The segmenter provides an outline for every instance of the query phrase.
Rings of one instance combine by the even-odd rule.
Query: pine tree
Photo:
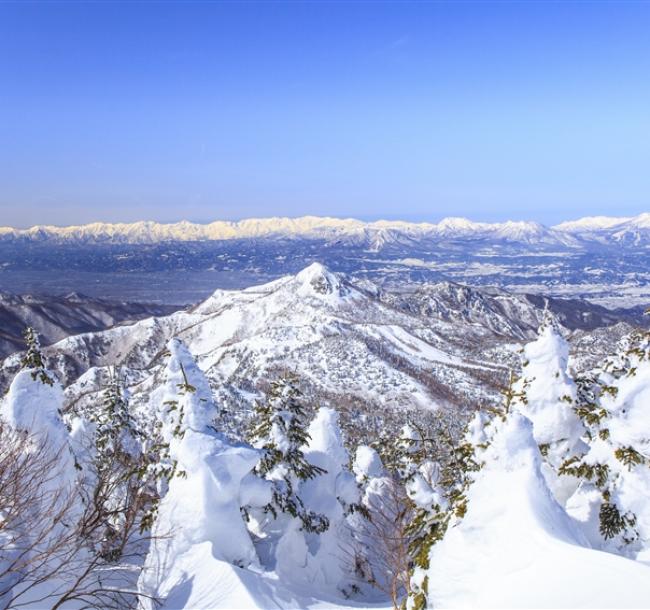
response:
[[[257,475],[273,483],[272,500],[264,509],[276,519],[279,513],[285,513],[300,520],[305,531],[318,533],[326,530],[330,524],[325,516],[306,509],[297,489],[300,482],[312,479],[324,473],[325,470],[310,463],[305,457],[303,449],[311,439],[307,430],[307,420],[298,385],[299,381],[295,375],[287,374],[271,384],[270,390],[265,402],[255,404],[255,423],[249,434],[249,440],[254,447],[262,450],[262,456],[255,470]]]
[[[110,468],[112,464],[117,463],[127,468],[136,462],[140,444],[143,434],[129,410],[128,401],[121,384],[117,372],[113,369],[110,381],[104,392],[102,406],[95,414],[91,414],[91,420],[96,424],[95,443],[97,451],[98,468],[100,471]]]
[[[21,365],[23,369],[27,369],[31,371],[32,378],[40,380],[44,384],[52,386],[54,381],[47,371],[45,367],[41,351],[39,335],[32,327],[27,327],[24,332],[24,338],[27,346],[27,350],[21,361]]]

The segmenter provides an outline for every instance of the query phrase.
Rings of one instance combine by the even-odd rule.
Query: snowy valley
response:
[[[0,228],[0,290],[16,293],[46,292],[59,295],[77,291],[94,297],[142,302],[161,302],[170,305],[195,303],[208,297],[216,288],[239,289],[300,272],[309,262],[325,262],[330,269],[389,288],[406,283],[434,283],[448,281],[484,287],[497,287],[522,294],[582,298],[613,309],[646,305],[650,298],[650,221],[647,213],[633,218],[586,218],[549,227],[528,220],[487,223],[460,218],[446,218],[437,223],[411,223],[400,221],[363,222],[358,220],[318,217],[249,219],[237,222],[217,221],[209,224],[140,222],[129,224],[98,223],[69,227],[39,226],[24,230]]]

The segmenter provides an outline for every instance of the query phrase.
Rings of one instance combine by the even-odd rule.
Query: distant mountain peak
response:
[[[558,231],[569,232],[595,231],[608,229],[633,219],[626,217],[591,216],[571,221],[567,221],[554,226],[553,229]]]
[[[296,281],[304,291],[322,296],[327,296],[331,295],[342,296],[348,293],[347,288],[339,275],[332,272],[324,265],[318,262],[314,262],[298,273],[295,277]]]
[[[433,239],[476,238],[499,241],[577,246],[576,237],[588,241],[595,234],[609,238],[615,243],[622,241],[613,234],[617,231],[650,231],[650,213],[643,213],[633,218],[589,217],[561,223],[550,228],[538,222],[509,220],[495,223],[477,222],[461,217],[447,217],[436,224],[383,220],[368,222],[347,218],[306,216],[294,218],[276,217],[235,221],[217,221],[207,224],[197,224],[185,220],[171,224],[143,221],[127,224],[94,223],[70,227],[38,226],[23,230],[0,226],[0,240],[13,240],[85,243],[119,243],[150,244],[166,242],[213,241],[237,239],[298,238],[349,242],[376,251],[388,246],[420,239]]]

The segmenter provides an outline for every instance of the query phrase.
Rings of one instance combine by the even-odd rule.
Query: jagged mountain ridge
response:
[[[70,294],[65,296],[17,295],[6,293],[0,293],[0,358],[24,348],[23,332],[28,325],[34,328],[39,334],[43,345],[48,345],[61,340],[70,335],[86,332],[103,330],[121,323],[128,323],[155,315],[164,315],[173,311],[173,307],[155,304],[120,302],[97,299],[78,294]]]
[[[562,326],[570,331],[589,331],[623,322],[643,327],[647,322],[641,308],[612,310],[578,299],[560,299],[531,294],[514,294],[492,287],[480,289],[452,282],[440,282],[431,284],[420,284],[393,291],[383,291],[380,298],[391,305],[421,316],[453,322],[462,322],[484,326],[498,335],[526,340],[534,336],[542,320],[543,310],[547,307]]]
[[[650,237],[650,214],[642,214],[636,217],[616,219],[604,217],[587,218],[563,223],[552,227],[529,221],[509,221],[498,223],[475,222],[464,218],[446,218],[437,223],[415,223],[400,221],[386,221],[364,222],[359,220],[309,216],[294,218],[267,218],[236,221],[217,221],[207,224],[199,224],[186,221],[166,224],[149,221],[130,223],[95,223],[70,227],[47,226],[35,226],[29,229],[0,228],[0,240],[69,242],[76,243],[117,243],[148,244],[161,242],[212,241],[240,239],[285,238],[308,238],[364,244],[371,248],[380,249],[387,243],[432,239],[466,239],[499,242],[571,247],[579,247],[590,241],[617,243],[646,243]]]
[[[145,407],[165,358],[165,345],[172,336],[183,339],[208,377],[220,404],[245,418],[267,383],[285,369],[296,371],[305,384],[305,391],[319,403],[324,401],[337,407],[349,423],[357,418],[398,417],[402,420],[407,409],[472,408],[497,401],[519,341],[534,334],[543,314],[544,304],[536,304],[519,295],[487,294],[455,284],[424,286],[413,294],[389,294],[368,282],[357,283],[316,263],[294,276],[286,276],[270,283],[238,291],[219,290],[195,308],[106,330],[69,337],[44,350],[47,361],[65,383],[69,408],[96,404],[110,366],[118,366],[127,381],[135,404]],[[17,367],[18,355],[5,360],[2,380],[5,385]]]

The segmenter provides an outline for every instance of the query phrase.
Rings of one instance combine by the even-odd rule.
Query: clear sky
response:
[[[434,221],[450,214],[481,220],[532,219],[547,223],[590,214],[630,215],[650,210],[650,2],[493,2],[449,2],[27,2],[0,2],[0,225],[67,224],[97,220],[128,221],[141,219],[206,221],[257,216],[309,214]]]

